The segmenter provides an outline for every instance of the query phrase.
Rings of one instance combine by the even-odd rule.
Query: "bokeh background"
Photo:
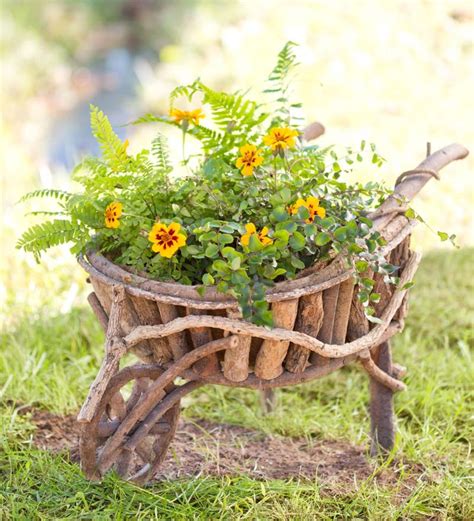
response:
[[[304,102],[307,121],[320,120],[327,130],[320,143],[356,145],[362,138],[374,142],[387,161],[381,170],[368,166],[356,175],[386,179],[390,185],[399,173],[416,165],[424,157],[426,142],[431,141],[434,150],[455,140],[473,148],[473,9],[470,0],[381,1],[255,0],[1,0],[1,94],[2,117],[0,130],[2,238],[0,298],[3,322],[11,324],[20,314],[52,311],[66,313],[83,300],[84,276],[64,247],[46,254],[44,263],[38,266],[33,258],[15,249],[16,238],[37,218],[24,216],[32,207],[15,204],[25,192],[40,187],[70,187],[69,170],[81,154],[98,151],[88,128],[89,102],[102,107],[122,137],[130,137],[132,151],[146,144],[155,128],[123,126],[145,112],[166,113],[168,92],[178,84],[192,81],[198,76],[215,89],[251,89],[256,99],[280,49],[288,39],[298,43],[301,66],[294,82],[294,96]],[[456,234],[461,247],[474,243],[471,208],[473,193],[472,157],[447,168],[440,182],[430,182],[414,205],[434,229]],[[450,247],[425,226],[420,226],[414,239],[420,249]]]

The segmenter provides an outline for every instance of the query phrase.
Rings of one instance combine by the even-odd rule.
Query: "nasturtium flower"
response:
[[[242,174],[245,176],[249,176],[253,174],[253,169],[259,166],[263,163],[263,157],[260,156],[261,151],[254,145],[250,144],[246,144],[240,148],[241,157],[237,158],[236,164],[237,168],[241,169]]]
[[[295,130],[288,127],[272,127],[269,132],[263,139],[264,143],[271,148],[274,152],[278,152],[282,151],[287,148],[293,148],[296,143],[295,137],[298,136],[298,131]]]
[[[244,247],[249,245],[250,238],[253,234],[258,239],[263,246],[266,246],[273,243],[273,240],[267,237],[269,231],[268,227],[263,227],[261,231],[257,232],[256,226],[252,223],[245,224],[246,233],[242,235],[240,242]]]
[[[309,213],[309,217],[304,221],[307,223],[312,223],[316,215],[322,218],[326,217],[326,211],[324,207],[319,206],[319,199],[313,196],[309,196],[306,200],[299,198],[295,203],[289,207],[289,212],[292,216],[298,213],[299,208],[304,207],[308,209]]]
[[[170,258],[177,252],[177,250],[186,244],[186,238],[183,234],[179,233],[181,227],[179,223],[172,222],[168,227],[165,223],[158,222],[153,225],[148,237],[150,242],[152,242],[152,251],[158,253],[163,257]]]
[[[191,122],[195,124],[195,125],[199,125],[199,120],[205,117],[205,116],[201,108],[189,111],[181,110],[173,107],[170,111],[170,115],[174,120],[177,123],[187,122]]]
[[[106,207],[105,214],[105,226],[108,228],[118,228],[120,225],[120,221],[119,219],[122,214],[123,205],[120,202],[116,201],[111,203]]]

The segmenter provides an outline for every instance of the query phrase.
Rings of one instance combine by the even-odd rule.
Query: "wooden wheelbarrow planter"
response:
[[[402,330],[406,309],[407,289],[403,286],[413,279],[421,257],[409,249],[410,234],[416,222],[405,217],[406,205],[439,170],[454,160],[464,158],[468,152],[462,145],[453,144],[430,155],[414,170],[404,173],[397,181],[395,191],[371,217],[375,226],[388,241],[382,252],[390,262],[399,267],[400,284],[395,289],[376,276],[376,292],[383,295],[375,310],[382,323],[373,326],[367,321],[357,297],[352,273],[340,256],[324,267],[313,267],[294,280],[277,283],[267,294],[276,324],[273,329],[257,326],[241,319],[235,300],[210,288],[202,298],[194,287],[154,281],[132,274],[94,252],[78,260],[89,274],[94,291],[89,297],[89,301],[106,333],[105,358],[78,417],[82,427],[80,450],[82,468],[88,478],[99,479],[113,467],[122,477],[142,483],[153,476],[162,462],[176,429],[182,397],[205,383],[264,390],[306,382],[329,374],[357,360],[369,375],[371,394],[372,453],[393,448],[394,440],[393,393],[405,389],[402,379],[405,369],[391,362],[390,337]],[[131,351],[141,362],[118,369],[121,359]]]

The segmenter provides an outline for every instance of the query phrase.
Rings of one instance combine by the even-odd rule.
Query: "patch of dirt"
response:
[[[365,448],[342,440],[324,440],[309,443],[305,440],[270,436],[258,431],[234,425],[214,423],[202,420],[194,422],[180,420],[177,432],[157,477],[158,480],[203,476],[235,476],[243,474],[254,479],[318,479],[320,484],[339,489],[355,488],[356,484],[374,475],[375,463],[367,456]],[[69,451],[72,461],[78,461],[78,445],[80,430],[74,415],[60,416],[39,410],[31,410],[31,421],[37,428],[34,434],[34,443],[38,448],[54,452]],[[379,485],[394,486],[399,482],[399,473],[408,471],[409,477],[403,487],[409,489],[423,473],[423,469],[407,462],[397,461],[374,476]]]

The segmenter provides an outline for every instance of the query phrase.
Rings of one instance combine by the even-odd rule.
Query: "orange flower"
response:
[[[241,238],[240,243],[244,246],[249,246],[250,236],[255,235],[262,245],[266,246],[273,243],[273,240],[266,236],[270,230],[266,227],[263,227],[261,231],[257,232],[255,225],[253,223],[249,223],[245,225],[246,232]]]
[[[297,131],[288,127],[274,127],[270,129],[268,134],[263,138],[265,145],[270,146],[274,152],[278,152],[282,151],[287,148],[293,148],[296,143],[295,138],[299,135]]]
[[[116,201],[109,204],[105,211],[105,226],[108,228],[117,228],[121,225],[119,219],[122,214],[122,210],[123,206],[120,202]]]
[[[326,215],[326,211],[324,207],[319,206],[319,199],[315,197],[311,196],[306,199],[307,207],[310,213],[310,218],[309,216],[308,222],[313,222],[316,215],[320,217],[320,218],[324,218]]]
[[[250,144],[246,144],[240,148],[241,157],[237,158],[236,164],[237,168],[241,169],[243,175],[248,176],[252,175],[254,168],[260,166],[263,162],[263,157],[260,156],[261,150],[257,149],[255,145]]]
[[[186,244],[186,238],[183,234],[179,233],[181,227],[179,223],[172,223],[168,226],[165,224],[159,222],[154,224],[149,234],[149,241],[152,242],[152,251],[159,253],[162,257],[171,258],[176,253],[178,249]]]
[[[309,213],[309,217],[304,221],[307,223],[312,223],[316,215],[322,218],[326,217],[326,211],[324,207],[319,206],[319,199],[310,195],[306,200],[302,199],[298,199],[295,204],[290,206],[288,210],[291,215],[294,215],[298,213],[299,208],[304,207],[308,209]]]
[[[295,215],[298,211],[300,207],[306,207],[307,209],[307,204],[305,200],[300,198],[294,203],[296,204],[291,205],[288,207],[288,211],[291,215]]]
[[[205,116],[201,108],[190,111],[186,111],[175,108],[170,109],[170,115],[175,121],[177,123],[188,122],[186,123],[192,122],[196,125],[199,125],[199,120],[205,117]]]

